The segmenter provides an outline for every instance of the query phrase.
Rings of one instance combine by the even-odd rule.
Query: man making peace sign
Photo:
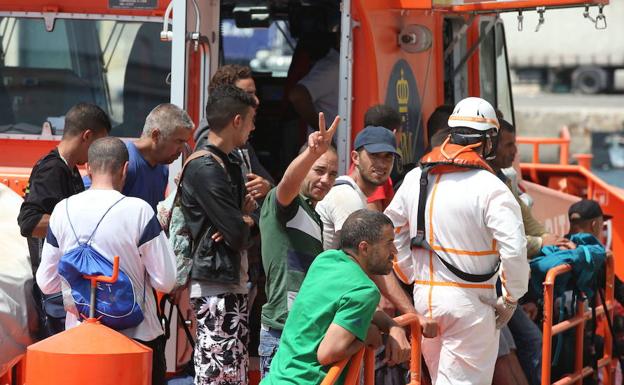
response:
[[[259,353],[261,357],[261,374],[263,378],[268,372],[271,361],[277,349],[282,331],[292,303],[312,262],[323,250],[321,221],[314,208],[317,202],[323,199],[332,187],[337,176],[338,164],[337,154],[331,143],[340,119],[336,117],[331,126],[327,130],[323,113],[319,113],[319,130],[309,135],[308,142],[288,167],[280,183],[267,194],[261,212],[260,224],[263,264],[266,274],[266,287],[267,303],[263,306],[262,311]]]

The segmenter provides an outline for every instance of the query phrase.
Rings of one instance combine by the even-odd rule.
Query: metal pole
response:
[[[96,293],[97,283],[95,280],[92,280],[91,283],[90,295],[90,299],[89,318],[92,318],[91,319],[95,318],[96,297]]]
[[[342,0],[340,56],[339,71],[339,96],[338,113],[341,119],[336,136],[336,144],[337,148],[339,165],[338,170],[340,176],[348,173],[351,146],[352,104],[352,97],[353,35],[353,24],[351,14],[351,0]]]

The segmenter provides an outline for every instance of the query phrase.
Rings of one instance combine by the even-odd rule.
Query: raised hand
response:
[[[331,144],[333,136],[337,130],[338,125],[340,121],[340,117],[337,115],[329,129],[326,129],[326,125],[325,120],[324,113],[320,112],[319,115],[319,131],[316,131],[309,135],[308,140],[308,145],[309,151],[316,155],[320,157],[321,155],[325,153]]]

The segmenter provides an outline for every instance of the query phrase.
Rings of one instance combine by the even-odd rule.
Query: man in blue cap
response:
[[[337,178],[334,186],[321,202],[317,203],[316,210],[320,217],[323,224],[323,249],[334,249],[338,248],[339,233],[346,218],[352,213],[367,206],[367,198],[380,186],[386,182],[392,170],[395,157],[399,156],[396,139],[393,133],[384,127],[374,126],[368,126],[361,131],[355,139],[351,159],[354,167],[349,174]]]

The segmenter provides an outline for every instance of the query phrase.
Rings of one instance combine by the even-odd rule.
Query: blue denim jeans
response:
[[[538,327],[528,316],[519,305],[512,317],[507,325],[512,333],[517,349],[516,351],[519,361],[528,380],[530,385],[537,385],[541,384],[542,348],[542,333]]]
[[[269,372],[272,360],[278,348],[282,332],[283,331],[271,328],[261,324],[260,336],[259,340],[258,353],[260,357],[260,371],[261,379],[263,379]]]

